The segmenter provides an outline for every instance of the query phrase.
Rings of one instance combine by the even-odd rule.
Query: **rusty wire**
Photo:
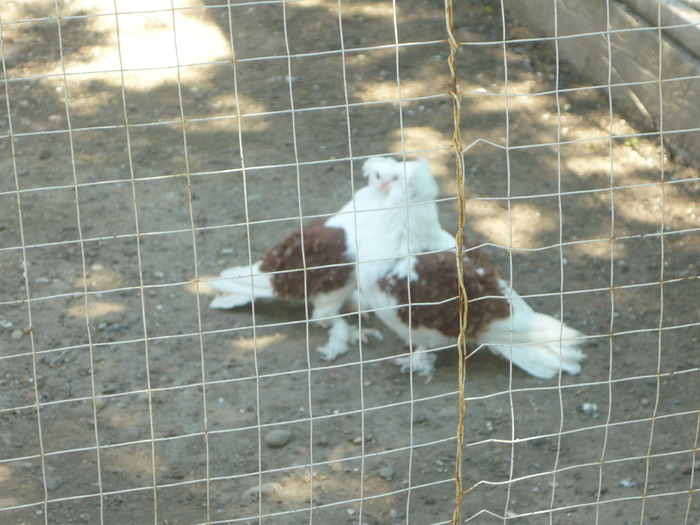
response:
[[[452,523],[454,525],[461,523],[463,490],[462,479],[462,462],[464,427],[464,419],[466,411],[466,404],[464,392],[467,350],[466,343],[466,331],[468,319],[468,299],[464,280],[462,260],[462,252],[466,207],[466,200],[463,178],[462,141],[460,128],[461,122],[461,95],[457,76],[456,63],[456,55],[459,45],[453,33],[454,23],[453,4],[452,0],[445,0],[446,28],[450,50],[448,61],[451,78],[451,84],[449,94],[453,102],[453,115],[454,125],[452,143],[455,156],[455,171],[458,194],[458,214],[459,222],[458,229],[455,239],[456,248],[455,253],[458,278],[460,313],[460,332],[458,338],[457,347],[459,354],[459,371],[458,375],[459,387],[459,418],[456,437],[457,447],[455,470],[456,499]]]

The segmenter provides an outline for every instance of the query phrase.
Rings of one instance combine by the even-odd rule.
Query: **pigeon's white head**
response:
[[[363,176],[368,179],[368,186],[373,189],[386,195],[389,193],[392,183],[399,179],[398,168],[401,164],[391,157],[382,157],[378,156],[367,159],[363,165]]]
[[[420,158],[414,161],[397,162],[393,168],[393,177],[386,177],[385,186],[388,190],[391,200],[395,205],[401,202],[407,202],[415,204],[433,201],[439,196],[439,187],[431,171],[428,161],[424,158]]]
[[[399,162],[391,157],[371,157],[363,164],[363,175],[368,178],[368,187],[388,198],[386,204],[394,206],[407,201],[414,204],[434,201],[439,196],[439,187],[431,171],[428,161],[424,158],[420,158],[414,161]]]
[[[439,194],[439,187],[435,178],[432,173],[429,163],[426,158],[420,158],[415,161],[405,161],[406,184],[405,184],[409,202],[414,203],[419,203],[433,201],[437,199]],[[401,166],[399,171],[404,171]]]

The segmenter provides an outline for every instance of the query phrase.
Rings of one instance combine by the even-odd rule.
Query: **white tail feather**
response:
[[[254,300],[275,297],[270,275],[259,271],[260,262],[257,262],[251,266],[241,266],[229,268],[221,272],[219,279],[211,280],[208,284],[215,290],[224,293],[214,298],[210,304],[210,308],[229,309],[249,304]]]
[[[492,322],[485,331],[479,334],[478,342],[489,346],[493,352],[504,357],[520,368],[532,375],[541,378],[551,378],[557,376],[560,370],[572,374],[578,374],[581,369],[581,362],[587,357],[579,348],[584,336],[581,332],[567,326],[558,320],[548,315],[536,312],[513,290],[505,282],[501,282],[505,297],[512,297],[512,317]]]

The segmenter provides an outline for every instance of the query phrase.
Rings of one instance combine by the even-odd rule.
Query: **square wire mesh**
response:
[[[682,102],[697,93],[698,75],[691,57],[676,64],[667,33],[699,26],[664,21],[660,2],[657,21],[623,17],[617,2],[596,2],[602,16],[575,32],[569,24],[574,2],[533,2],[531,18],[544,8],[547,32],[532,34],[519,2],[463,2],[322,0],[234,2],[190,0],[75,2],[30,0],[0,5],[3,100],[0,111],[0,266],[4,276],[0,290],[0,520],[4,523],[333,523],[544,523],[697,523],[700,365],[697,254],[700,247],[698,171],[667,140],[697,144],[698,128],[675,117]],[[315,351],[327,337],[305,302],[263,301],[227,312],[211,309],[207,281],[227,266],[252,264],[272,245],[303,224],[332,215],[362,186],[361,163],[373,154],[428,158],[441,187],[440,216],[445,229],[458,229],[457,201],[465,198],[465,236],[491,254],[501,274],[535,308],[585,332],[587,359],[580,374],[541,380],[472,345],[461,379],[454,347],[441,349],[432,381],[401,373],[391,360],[406,351],[403,341],[377,320],[347,313],[349,322],[382,330],[383,342],[359,342],[332,363],[321,360]],[[620,99],[641,86],[657,96],[651,112],[633,125]],[[603,81],[576,70],[571,50],[590,50],[590,62],[605,65]],[[649,67],[629,72],[630,54]]]

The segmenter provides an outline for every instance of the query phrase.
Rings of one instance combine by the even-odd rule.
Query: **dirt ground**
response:
[[[5,1],[1,3],[5,78],[0,117],[0,520],[4,524],[192,524],[215,523],[417,525],[448,523],[454,511],[458,373],[455,350],[441,351],[433,381],[401,374],[389,359],[405,349],[384,329],[385,340],[362,345],[331,364],[320,360],[313,350],[325,339],[324,329],[306,321],[304,304],[267,302],[229,312],[210,310],[206,286],[194,282],[256,257],[307,218],[335,212],[363,182],[359,172],[363,156],[405,152],[429,157],[442,189],[441,215],[445,226],[456,227],[452,117],[443,2],[418,0],[385,1],[342,1],[342,42],[337,1],[323,0],[292,2],[178,1],[175,16],[168,2],[117,1],[121,15],[115,18],[113,2],[59,2],[60,26],[54,0]],[[591,88],[563,63],[557,73],[553,46],[537,41],[499,42],[530,37],[509,15],[504,32],[497,2],[473,1],[455,11],[456,38],[467,43],[457,55],[463,114],[469,237],[485,242],[502,272],[536,309],[559,317],[590,336],[584,347],[588,358],[580,375],[536,380],[482,349],[467,360],[463,519],[476,524],[699,524],[698,446],[700,378],[698,280],[700,178],[698,171],[667,156],[655,134],[643,135],[609,107],[605,89]]]

